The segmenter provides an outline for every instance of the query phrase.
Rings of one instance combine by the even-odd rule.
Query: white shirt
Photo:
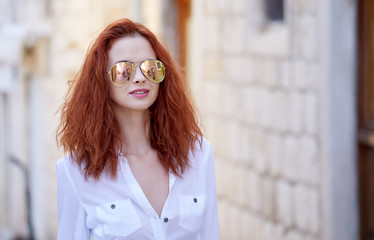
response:
[[[93,240],[111,239],[116,240],[145,239],[168,240],[174,239],[183,240],[191,240],[195,239],[212,240],[219,239],[219,232],[214,164],[212,150],[208,141],[203,139],[202,149],[197,143],[197,150],[194,154],[190,153],[189,157],[191,168],[185,171],[181,179],[169,172],[169,192],[160,217],[152,207],[132,173],[126,158],[119,153],[119,163],[116,180],[103,172],[98,182],[91,178],[85,181],[83,172],[78,165],[72,162],[69,156],[60,159],[56,165],[57,172],[58,220],[58,240],[89,240],[91,235]]]

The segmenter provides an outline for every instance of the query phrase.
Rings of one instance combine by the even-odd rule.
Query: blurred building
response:
[[[374,179],[370,180],[370,165],[374,158],[370,129],[374,129],[373,125],[367,124],[374,115],[374,82],[370,71],[372,64],[369,40],[372,35],[366,18],[357,18],[357,9],[367,9],[359,13],[369,18],[374,12],[370,0],[344,0],[117,0],[105,1],[101,0],[0,0],[0,239],[29,236],[30,232],[38,239],[55,239],[57,228],[55,163],[64,153],[56,147],[55,134],[59,118],[56,113],[64,98],[68,84],[79,69],[89,45],[106,25],[119,18],[128,17],[143,23],[156,33],[182,67],[189,82],[205,128],[205,132],[214,149],[221,234],[221,239],[282,240],[344,240],[367,239],[374,234],[374,214],[369,203],[374,200],[367,189],[373,189]],[[357,102],[366,107],[357,111]]]

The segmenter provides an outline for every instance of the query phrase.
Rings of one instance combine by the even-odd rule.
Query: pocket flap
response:
[[[194,196],[187,196],[185,195],[180,197],[180,216],[179,225],[188,230],[192,232],[195,232],[200,229],[203,219],[203,212],[204,214],[207,198],[207,194],[202,194],[204,195]]]

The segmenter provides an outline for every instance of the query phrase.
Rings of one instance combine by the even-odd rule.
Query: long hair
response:
[[[106,27],[89,49],[81,68],[70,85],[65,101],[60,108],[61,114],[61,121],[57,131],[57,140],[59,145],[63,147],[64,151],[69,153],[73,161],[82,167],[86,178],[92,177],[98,180],[103,171],[107,171],[111,177],[116,177],[118,162],[118,149],[121,145],[121,130],[112,108],[113,102],[110,97],[109,86],[110,82],[105,75],[108,58],[108,53],[114,40],[126,36],[140,35],[147,39],[155,51],[157,58],[166,65],[166,75],[164,81],[160,83],[159,91],[157,99],[149,109],[150,135],[150,142],[152,147],[157,150],[158,156],[165,170],[170,171],[179,176],[190,166],[188,158],[189,151],[194,152],[198,142],[201,147],[202,139],[202,134],[198,124],[198,118],[194,107],[186,90],[186,83],[179,70],[168,52],[160,43],[152,32],[139,23],[135,23],[128,19],[121,19]]]

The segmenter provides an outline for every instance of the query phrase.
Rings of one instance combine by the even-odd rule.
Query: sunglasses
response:
[[[114,85],[119,86],[123,86],[134,76],[135,70],[138,65],[135,65],[135,63],[126,61],[121,61],[114,64],[107,73],[109,73],[112,81]],[[163,81],[165,77],[165,70],[166,68],[162,62],[159,60],[150,59],[152,60],[147,60],[140,62],[140,68],[144,76],[149,80],[154,83],[159,83]]]

